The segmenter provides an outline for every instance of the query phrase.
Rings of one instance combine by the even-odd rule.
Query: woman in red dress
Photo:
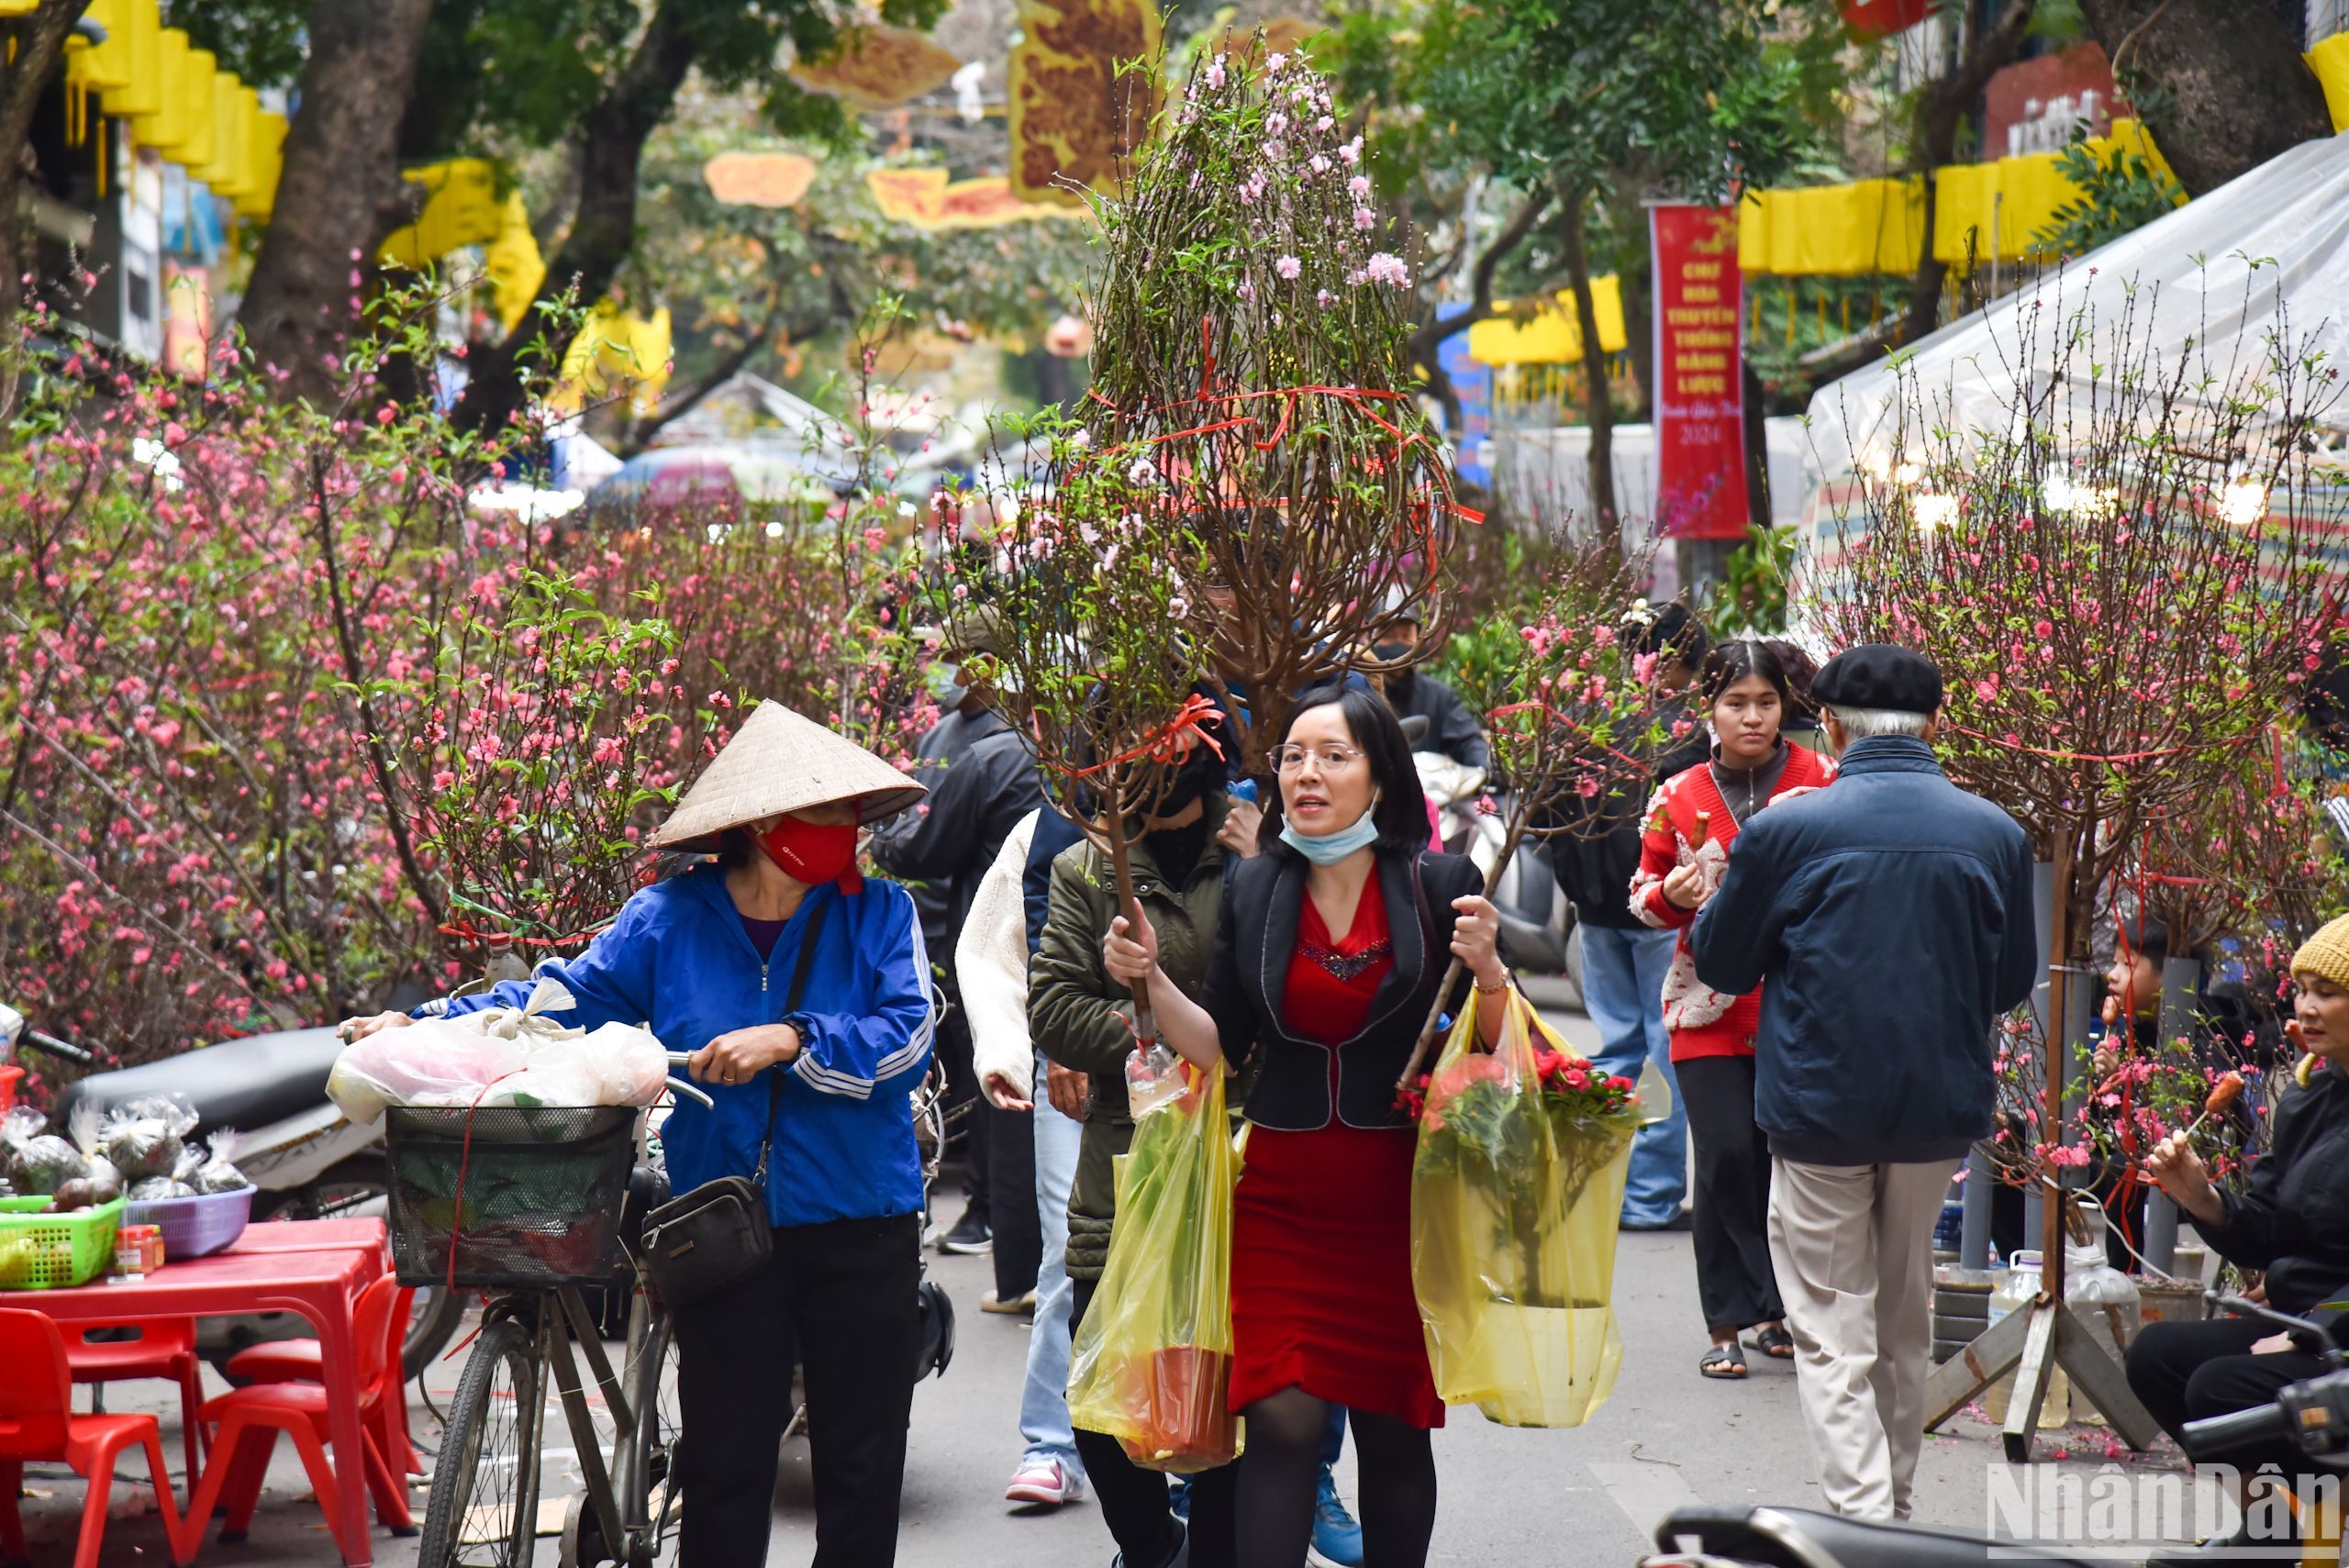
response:
[[[1236,1202],[1232,1263],[1235,1358],[1229,1398],[1248,1422],[1237,1497],[1239,1568],[1297,1568],[1310,1539],[1321,1442],[1332,1405],[1348,1407],[1355,1435],[1366,1562],[1386,1568],[1424,1564],[1435,1514],[1436,1479],[1429,1430],[1442,1423],[1411,1282],[1408,1224],[1414,1129],[1395,1105],[1395,1086],[1453,954],[1467,970],[1447,1006],[1475,1006],[1485,1040],[1498,1039],[1509,981],[1497,951],[1497,918],[1469,861],[1427,851],[1424,801],[1407,740],[1390,708],[1366,692],[1324,688],[1305,695],[1270,759],[1281,789],[1261,828],[1264,851],[1232,872],[1202,999],[1193,1003],[1157,969],[1155,938],[1138,910],[1112,923],[1104,965],[1119,980],[1147,980],[1164,1042],[1201,1068],[1263,1059],[1245,1109],[1251,1129]]]

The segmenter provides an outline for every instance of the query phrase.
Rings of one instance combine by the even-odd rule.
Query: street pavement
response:
[[[1614,1302],[1625,1344],[1624,1370],[1611,1399],[1580,1429],[1506,1429],[1463,1407],[1434,1440],[1442,1494],[1431,1561],[1437,1563],[1633,1564],[1661,1517],[1685,1504],[1820,1506],[1790,1367],[1749,1351],[1752,1374],[1742,1385],[1701,1381],[1695,1364],[1706,1343],[1687,1233],[1625,1233],[1619,1245]],[[956,1303],[959,1349],[948,1374],[921,1384],[915,1399],[898,1562],[907,1568],[1104,1568],[1114,1550],[1094,1506],[1083,1502],[1049,1514],[1015,1514],[1001,1495],[1020,1450],[1016,1417],[1030,1329],[1021,1319],[981,1314],[977,1300],[993,1284],[987,1260],[932,1255],[930,1267]],[[282,1443],[250,1540],[233,1548],[208,1543],[200,1562],[221,1567],[332,1563],[335,1555],[297,1464]],[[1947,1434],[1927,1439],[1916,1489],[1918,1519],[1976,1532],[1985,1528],[1987,1479],[1999,1462],[1995,1433],[1963,1418]],[[24,1507],[36,1563],[66,1562],[82,1488],[57,1467],[34,1466]],[[788,1442],[775,1497],[773,1562],[781,1568],[807,1562],[814,1544],[807,1444]],[[111,1528],[103,1563],[146,1568],[166,1562],[159,1524],[133,1517]],[[165,1451],[177,1470],[176,1407],[161,1385],[118,1385],[109,1409],[152,1408],[163,1417]],[[2068,1464],[2105,1454],[2103,1432],[2049,1434]],[[376,1530],[376,1563],[410,1568],[415,1544]],[[1575,1047],[1588,1051],[1596,1038],[1581,1014],[1553,1010],[1551,1017]],[[451,1360],[431,1370],[426,1382],[443,1409],[462,1362]],[[961,1198],[950,1172],[939,1195],[940,1218],[951,1223]],[[568,1490],[562,1458],[550,1454],[548,1491]],[[419,1407],[416,1429],[421,1444],[437,1443],[437,1426]],[[1341,1491],[1353,1496],[1352,1452],[1340,1469]],[[540,1541],[540,1564],[556,1562],[551,1539]],[[2169,1451],[2139,1462],[2175,1465]],[[413,1495],[419,1519],[425,1504],[421,1482]],[[125,1481],[144,1473],[126,1463]]]

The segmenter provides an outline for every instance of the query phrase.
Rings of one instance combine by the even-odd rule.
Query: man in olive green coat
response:
[[[1081,842],[1054,862],[1043,936],[1030,967],[1029,1002],[1032,1043],[1048,1060],[1089,1077],[1080,1152],[1070,1207],[1066,1267],[1075,1293],[1073,1328],[1082,1322],[1107,1261],[1115,1208],[1113,1160],[1127,1151],[1134,1133],[1125,1086],[1125,1064],[1135,1045],[1131,991],[1108,977],[1102,964],[1101,941],[1118,910],[1115,876],[1105,851]],[[1130,851],[1137,895],[1158,937],[1161,965],[1177,984],[1193,993],[1203,983],[1213,947],[1228,851],[1219,840],[1230,802],[1216,778],[1211,792],[1163,808]],[[1169,1507],[1165,1475],[1134,1466],[1115,1439],[1078,1429],[1076,1443],[1125,1568],[1163,1568],[1180,1560],[1194,1568],[1219,1568],[1230,1556],[1230,1469],[1195,1477],[1189,1540]]]

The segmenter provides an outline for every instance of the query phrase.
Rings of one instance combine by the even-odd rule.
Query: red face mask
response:
[[[787,814],[756,840],[771,860],[793,878],[810,886],[835,881],[842,881],[844,891],[854,892],[856,845],[859,826],[853,821],[836,825],[818,825]]]

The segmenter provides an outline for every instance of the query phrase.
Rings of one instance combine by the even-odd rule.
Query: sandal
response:
[[[1735,1342],[1713,1345],[1701,1357],[1698,1364],[1700,1376],[1715,1380],[1734,1380],[1745,1378],[1749,1371],[1741,1349]]]
[[[1791,1361],[1796,1353],[1796,1347],[1789,1331],[1781,1325],[1761,1329],[1756,1334],[1753,1342],[1755,1348],[1773,1359]]]

